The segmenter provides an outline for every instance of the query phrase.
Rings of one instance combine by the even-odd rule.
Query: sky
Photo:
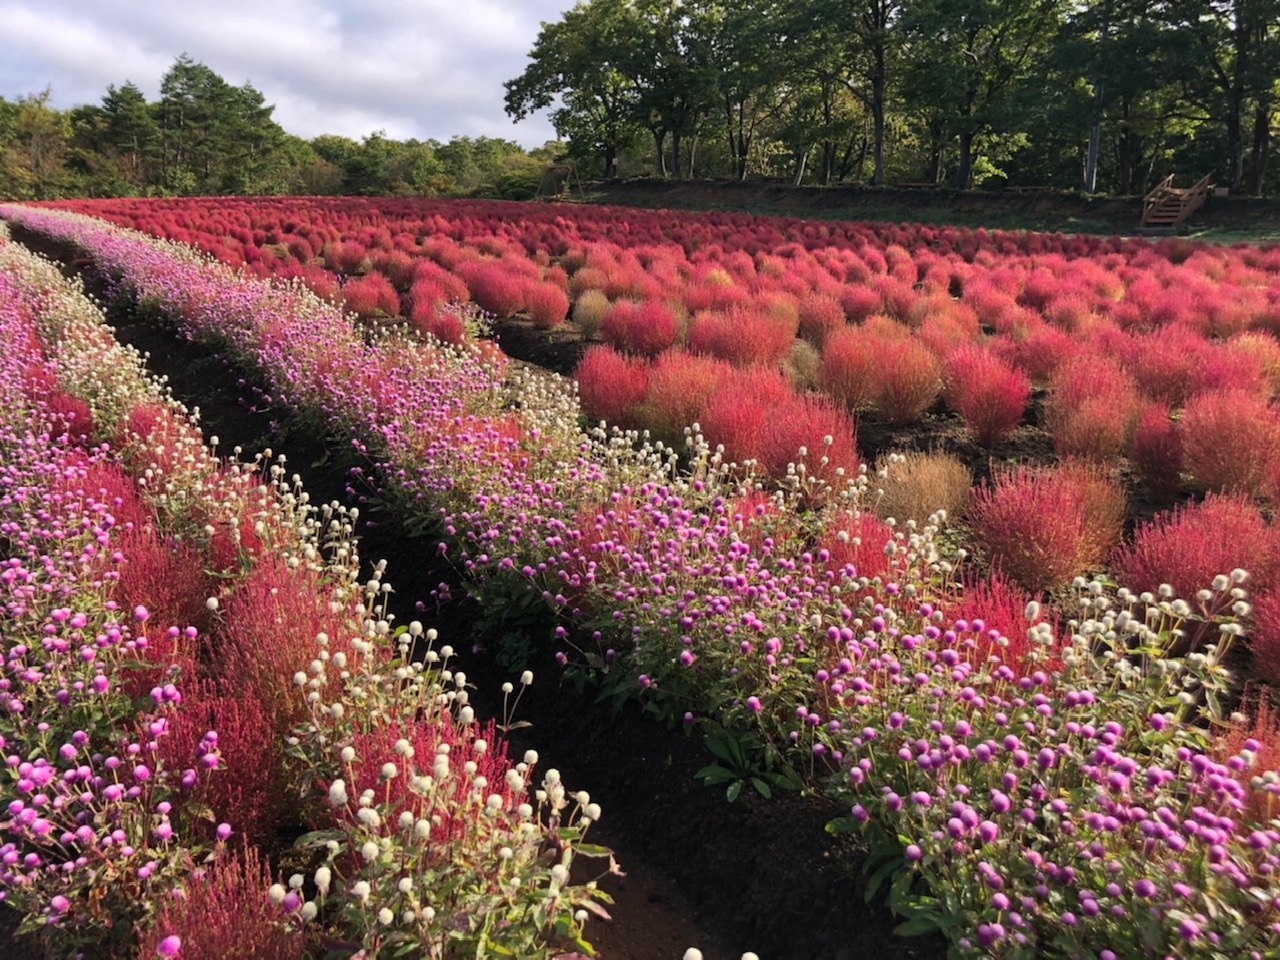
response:
[[[161,76],[184,51],[234,85],[251,82],[275,108],[274,117],[286,131],[307,139],[328,132],[358,139],[378,129],[392,137],[447,140],[454,135],[501,137],[532,149],[555,136],[545,113],[514,124],[503,110],[503,82],[522,74],[542,21],[556,21],[572,0],[165,0],[0,0],[0,95],[10,99],[50,88],[54,107],[100,102],[108,85],[133,81],[151,99],[157,99]]]

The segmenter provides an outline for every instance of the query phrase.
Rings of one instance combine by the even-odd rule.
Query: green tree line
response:
[[[0,101],[0,199],[52,199],[71,196],[274,195],[305,194],[403,196],[479,195],[520,198],[534,195],[552,148],[527,152],[514,142],[489,137],[397,141],[377,131],[359,141],[329,134],[308,141],[285,132],[272,116],[274,108],[252,84],[233,86],[208,67],[183,54],[162,76],[159,99],[150,102],[135,83],[108,87],[100,102],[59,110],[50,105],[50,91]]]
[[[604,177],[643,171],[670,177],[784,177],[796,182],[943,183],[960,188],[1000,184],[1141,193],[1170,172],[1197,179],[1207,173],[1236,193],[1262,194],[1280,189],[1280,164],[1272,162],[1280,112],[1280,0],[584,0],[539,31],[522,74],[506,83],[506,110],[516,120],[546,108],[574,157]]]

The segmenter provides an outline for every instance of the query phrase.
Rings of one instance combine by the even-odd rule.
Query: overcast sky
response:
[[[51,88],[55,107],[100,101],[108,85],[134,81],[151,100],[157,98],[160,78],[183,51],[236,86],[249,81],[276,107],[274,118],[288,131],[306,138],[330,132],[357,139],[379,128],[394,138],[447,139],[454,135],[502,137],[532,148],[555,136],[544,114],[514,125],[503,109],[503,81],[522,74],[541,21],[556,21],[572,0],[160,0],[0,0],[0,95],[10,98]]]

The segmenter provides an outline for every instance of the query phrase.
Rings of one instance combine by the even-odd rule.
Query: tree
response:
[[[505,83],[505,112],[516,121],[558,103],[550,116],[558,137],[568,138],[574,150],[598,153],[605,178],[617,177],[618,157],[624,143],[630,139],[637,96],[634,82],[620,69],[625,57],[630,12],[624,3],[596,0],[577,4],[556,23],[542,23],[523,74]]]
[[[131,81],[118,88],[109,85],[101,103],[101,113],[105,126],[106,151],[116,157],[123,177],[132,185],[140,187],[149,180],[151,166],[155,160],[159,142],[159,128],[142,91]]]
[[[1225,137],[1227,181],[1234,192],[1247,188],[1257,193],[1261,188],[1269,158],[1271,118],[1280,66],[1280,0],[1173,0],[1160,8],[1167,25],[1192,41],[1183,49],[1186,71],[1183,82],[1185,99],[1201,106],[1213,121],[1222,125]],[[1246,126],[1252,122],[1251,137]]]
[[[910,0],[903,12],[905,50],[908,66],[904,79],[904,94],[918,105],[935,140],[935,175],[941,175],[941,146],[953,136],[958,140],[958,160],[953,184],[964,189],[972,184],[976,144],[987,130],[1017,130],[1017,114],[1009,108],[1020,84],[1034,82],[1036,65],[1055,42],[1062,20],[1064,0]]]
[[[53,199],[62,195],[67,175],[65,164],[71,133],[70,116],[49,106],[52,91],[48,88],[38,94],[21,96],[11,104],[0,98],[0,194],[20,199]]]
[[[862,102],[870,114],[872,127],[870,147],[873,167],[871,183],[882,186],[885,179],[884,151],[891,76],[901,49],[899,31],[902,0],[799,0],[795,3],[780,2],[779,7],[785,37],[792,43],[801,62],[808,65],[821,84],[842,86]]]

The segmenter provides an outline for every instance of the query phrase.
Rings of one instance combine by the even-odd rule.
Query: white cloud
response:
[[[161,77],[178,55],[185,52],[235,85],[250,81],[276,108],[275,117],[287,131],[306,137],[333,132],[357,139],[379,128],[396,137],[447,139],[454,135],[502,136],[535,147],[554,135],[545,115],[513,124],[503,111],[503,82],[522,73],[541,21],[554,21],[572,0],[223,0],[205,4],[167,0],[0,0],[0,95],[10,98],[51,87],[55,106],[99,101],[107,86],[132,80],[151,98],[157,97]]]

